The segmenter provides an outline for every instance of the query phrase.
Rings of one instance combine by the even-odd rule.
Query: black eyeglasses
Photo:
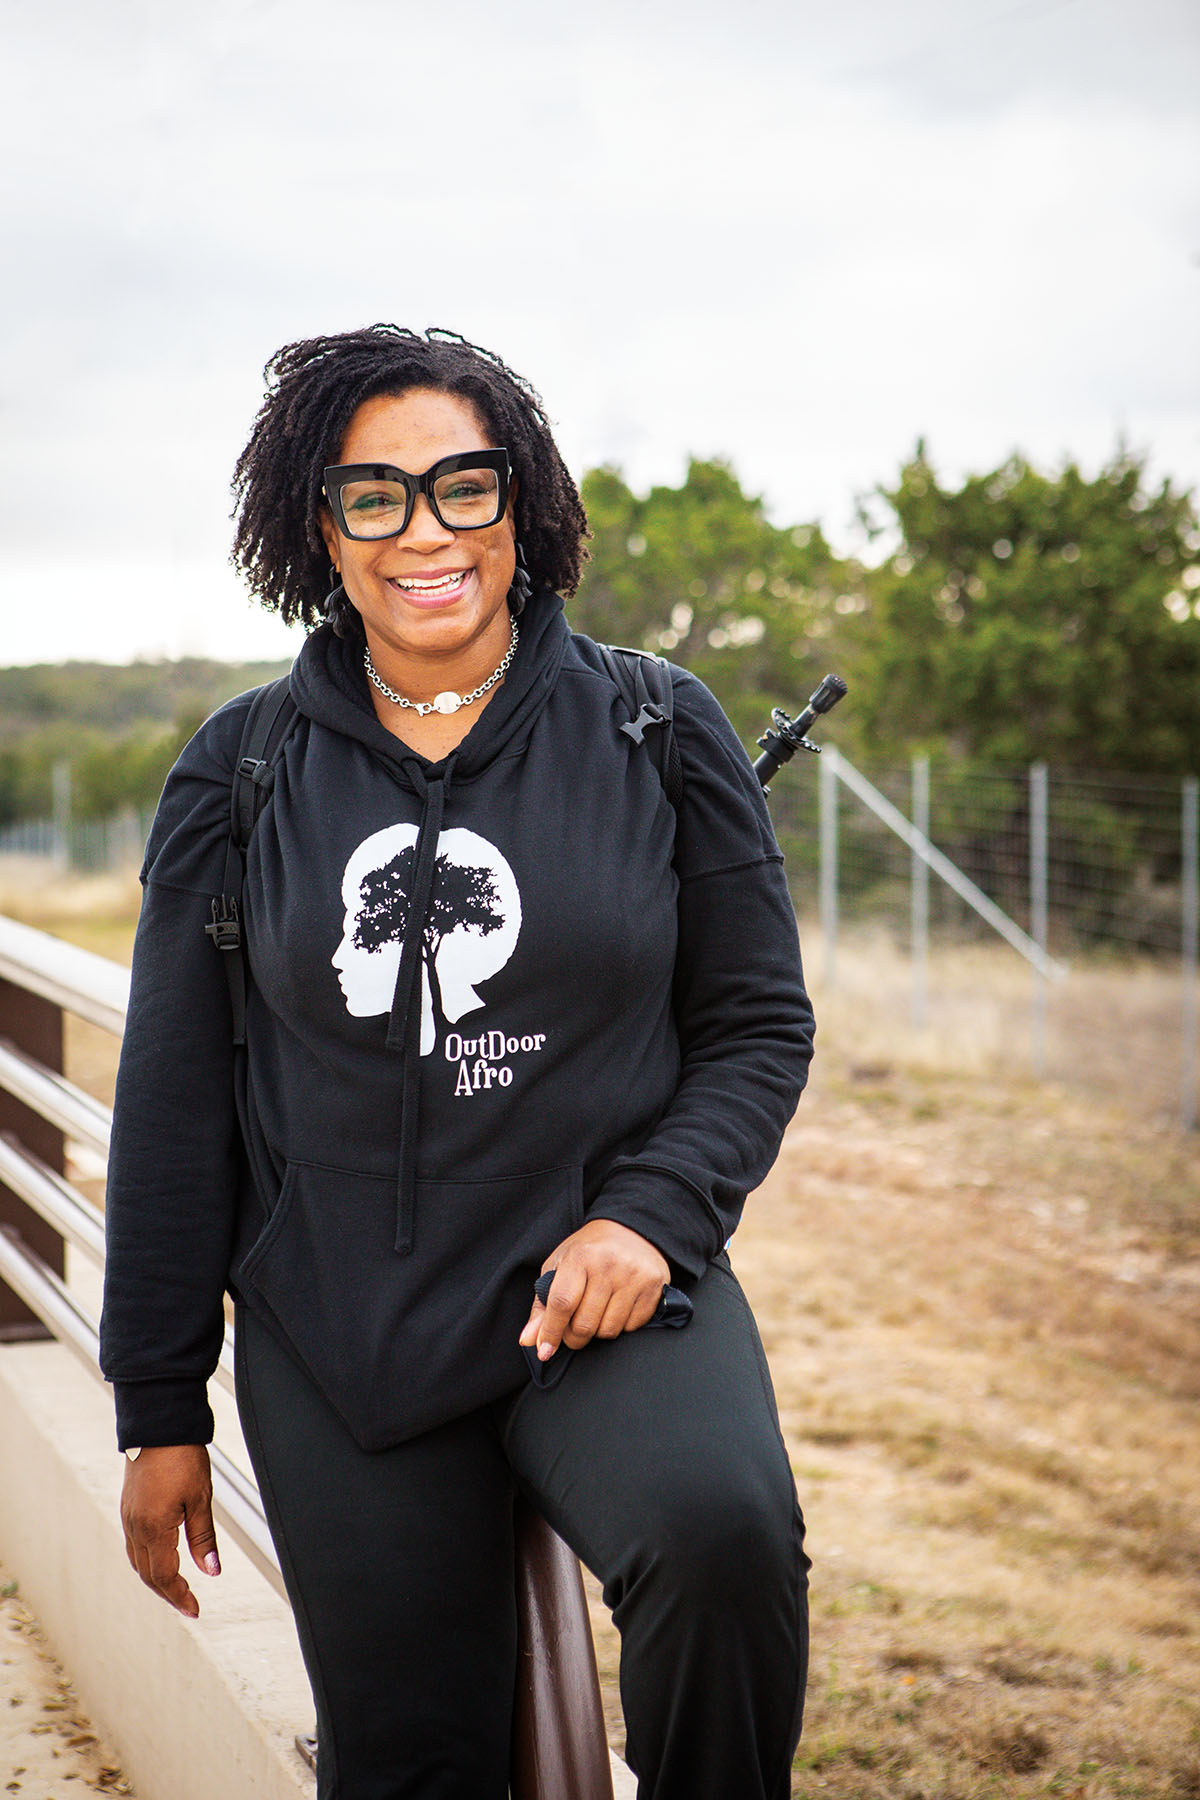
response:
[[[380,539],[402,534],[408,527],[418,492],[424,494],[436,519],[446,528],[456,531],[481,529],[498,522],[506,507],[511,476],[509,454],[504,448],[455,454],[440,459],[420,476],[387,464],[358,464],[327,467],[324,472],[324,492],[338,528],[348,538],[360,540]]]

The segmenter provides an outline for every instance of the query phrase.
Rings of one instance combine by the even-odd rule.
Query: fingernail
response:
[[[555,1353],[555,1347],[549,1343],[543,1342],[538,1347],[538,1357],[540,1361],[544,1362],[549,1360]]]
[[[215,1577],[221,1575],[221,1566],[218,1554],[215,1550],[206,1553],[203,1563],[205,1571],[209,1576]]]

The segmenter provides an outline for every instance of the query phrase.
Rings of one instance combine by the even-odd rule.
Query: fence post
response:
[[[824,975],[826,990],[833,991],[836,978],[836,945],[838,925],[838,750],[828,745],[823,748],[819,761],[819,832],[820,854],[819,891],[820,922],[824,949]]]
[[[1181,1126],[1186,1132],[1195,1129],[1197,1124],[1197,1071],[1198,1017],[1200,1010],[1200,865],[1200,779],[1188,776],[1182,783],[1181,847],[1182,930],[1181,935],[1182,965],[1182,1015]]]
[[[72,860],[71,826],[72,822],[71,764],[65,759],[57,759],[52,766],[52,797],[54,828],[56,844],[56,858],[63,869],[70,868]]]
[[[1039,762],[1030,766],[1030,935],[1044,954],[1047,950],[1048,928],[1048,772],[1046,764]],[[1045,1075],[1047,1007],[1049,982],[1045,973],[1035,968],[1033,1018],[1033,1063],[1035,1075],[1041,1077]]]
[[[911,853],[911,950],[912,972],[912,1022],[914,1029],[924,1028],[927,1016],[927,981],[929,925],[929,867],[914,848]],[[912,764],[912,825],[927,841],[930,827],[930,760],[928,756],[916,756]]]

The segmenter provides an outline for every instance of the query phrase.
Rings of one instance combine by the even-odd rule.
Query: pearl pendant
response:
[[[433,710],[439,714],[450,715],[459,711],[464,703],[462,698],[458,693],[451,691],[444,691],[436,695],[432,704]]]

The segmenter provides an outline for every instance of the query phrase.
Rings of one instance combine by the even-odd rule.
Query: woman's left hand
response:
[[[546,1305],[536,1299],[519,1341],[522,1346],[535,1347],[540,1361],[548,1361],[563,1342],[572,1350],[583,1348],[594,1336],[611,1339],[644,1326],[656,1311],[671,1275],[668,1263],[655,1246],[636,1232],[612,1220],[597,1217],[566,1238],[546,1258],[542,1270],[556,1269]]]

